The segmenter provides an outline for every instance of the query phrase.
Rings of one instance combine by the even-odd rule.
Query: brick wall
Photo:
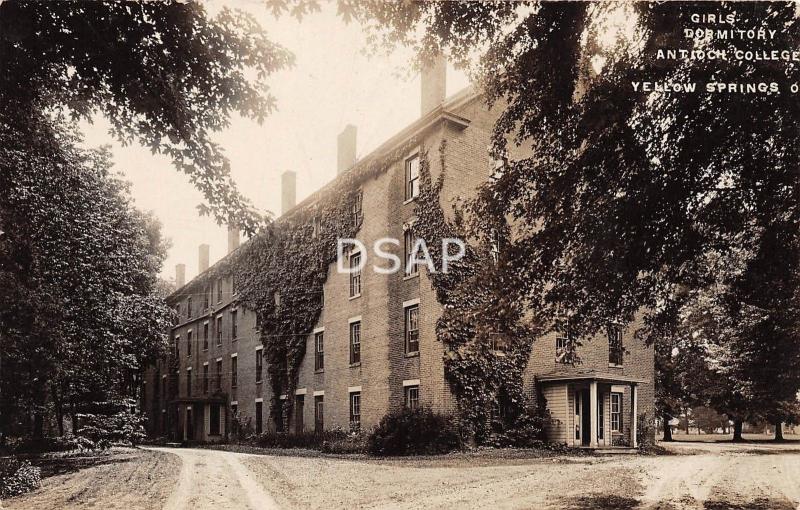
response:
[[[325,428],[349,427],[349,388],[361,387],[361,418],[363,427],[372,427],[391,409],[404,405],[403,381],[420,380],[420,403],[440,411],[454,411],[455,402],[444,376],[443,344],[436,339],[435,326],[442,311],[423,266],[417,276],[406,277],[402,270],[392,275],[377,274],[373,269],[374,263],[386,267],[390,262],[375,257],[373,245],[377,239],[389,237],[400,240],[400,246],[384,245],[385,250],[403,258],[403,226],[414,220],[414,202],[405,201],[405,158],[401,158],[385,172],[362,183],[364,221],[357,237],[366,247],[361,296],[354,298],[349,297],[349,275],[338,273],[335,264],[330,267],[324,288],[325,305],[316,327],[324,330],[325,366],[323,371],[314,371],[314,333],[307,336],[305,357],[299,371],[297,389],[304,394],[303,423],[305,430],[312,430],[315,422],[314,392],[324,392]],[[265,365],[261,384],[255,381],[256,348],[261,345],[255,329],[255,313],[238,307],[239,339],[230,338],[231,282],[226,279],[223,283],[223,302],[217,303],[216,285],[213,291],[212,310],[205,312],[197,309],[203,304],[202,294],[194,295],[195,315],[199,310],[203,315],[190,320],[185,317],[186,295],[174,297],[182,303],[182,323],[175,327],[171,336],[181,335],[179,395],[186,396],[186,368],[191,365],[193,374],[192,396],[202,396],[202,364],[207,361],[211,378],[215,377],[215,359],[223,359],[222,393],[237,403],[239,418],[255,427],[255,400],[263,397],[264,429],[274,427],[269,418],[270,389]],[[488,151],[497,109],[490,112],[479,99],[465,102],[456,113],[471,122],[464,130],[444,121],[428,132],[406,156],[411,156],[420,150],[427,150],[434,181],[441,172],[439,149],[442,139],[447,141],[444,157],[447,173],[440,199],[445,213],[452,216],[453,205],[474,195],[476,188],[486,181],[495,167]],[[611,371],[649,381],[640,386],[639,401],[640,410],[653,412],[653,352],[631,338],[635,323],[625,333],[626,352],[623,368],[608,367],[608,344],[604,334],[594,338],[579,350],[585,364],[575,369],[555,364],[555,333],[535,341],[525,379],[526,388],[533,393],[534,376],[558,369]],[[160,430],[159,410],[167,408],[156,391],[155,376],[166,373],[164,363],[148,369],[144,408],[151,418],[150,428],[154,433]],[[403,303],[419,299],[419,354],[407,355],[405,351],[405,320]],[[349,323],[354,316],[361,319],[361,363],[351,367]],[[573,425],[568,401],[563,403],[564,424],[556,435],[567,437]],[[230,361],[232,353],[238,353],[238,388],[230,388]],[[222,346],[216,346],[214,320],[219,313],[223,314],[224,330]],[[202,323],[209,320],[211,335],[208,352],[202,350]],[[188,328],[194,329],[194,345],[192,357],[186,355],[185,339]],[[292,430],[296,424],[290,419]]]

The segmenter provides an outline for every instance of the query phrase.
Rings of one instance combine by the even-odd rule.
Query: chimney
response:
[[[281,177],[281,214],[285,214],[296,205],[296,173],[293,171],[284,171]]]
[[[238,228],[233,225],[228,225],[228,253],[232,252],[238,248],[240,243],[240,233]]]
[[[434,61],[428,64],[421,72],[421,117],[438,107],[444,102],[446,95],[446,59],[441,53],[436,56]]]
[[[355,126],[348,124],[338,136],[337,175],[347,170],[353,166],[356,160],[356,137],[357,131]]]
[[[176,264],[175,268],[176,284],[177,288],[183,287],[185,284],[185,264]]]
[[[210,248],[208,244],[200,244],[199,247],[199,253],[198,274],[205,272],[209,267],[209,252]]]

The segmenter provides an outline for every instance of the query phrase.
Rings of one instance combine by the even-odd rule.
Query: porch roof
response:
[[[537,381],[542,382],[558,382],[581,381],[589,381],[594,380],[599,382],[616,383],[628,383],[641,384],[650,382],[646,379],[608,372],[604,372],[593,370],[585,371],[561,372],[553,372],[536,376]]]

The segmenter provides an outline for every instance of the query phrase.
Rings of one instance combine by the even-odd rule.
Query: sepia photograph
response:
[[[800,510],[800,1],[288,0],[0,0],[0,510],[81,509],[283,509]]]

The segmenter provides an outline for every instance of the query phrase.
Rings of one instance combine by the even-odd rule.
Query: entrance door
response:
[[[191,407],[187,407],[186,412],[186,436],[187,440],[194,440],[194,426],[193,411]]]
[[[590,396],[589,389],[585,389],[581,391],[581,399],[582,403],[581,410],[581,446],[590,446],[590,440],[591,414],[590,407]]]
[[[302,433],[304,428],[304,395],[297,395],[295,405],[295,433],[298,434]]]

